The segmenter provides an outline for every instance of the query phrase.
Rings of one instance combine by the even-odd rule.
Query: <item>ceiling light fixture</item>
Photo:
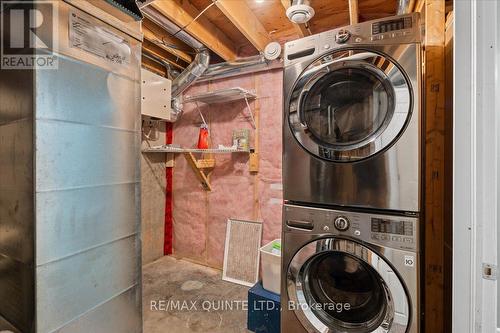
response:
[[[297,24],[303,24],[307,22],[315,15],[315,11],[310,5],[308,0],[293,0],[291,6],[286,10],[286,14],[290,21]]]

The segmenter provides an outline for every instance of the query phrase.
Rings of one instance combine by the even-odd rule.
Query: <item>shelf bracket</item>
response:
[[[201,160],[197,160],[191,152],[187,152],[182,155],[184,155],[188,163],[192,169],[205,190],[207,191],[211,191],[211,187],[209,179],[207,174],[202,170],[208,168],[213,168],[215,165],[215,160],[212,159],[208,160],[209,159]]]
[[[245,102],[249,113],[251,118],[252,122],[253,129],[257,129],[255,119],[253,113],[251,109],[248,101],[248,97],[246,95],[245,98]]]

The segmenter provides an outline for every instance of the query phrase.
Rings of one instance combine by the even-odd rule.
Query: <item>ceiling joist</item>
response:
[[[215,4],[222,12],[238,29],[252,44],[258,51],[263,51],[268,44],[272,41],[268,33],[257,17],[253,13],[246,3],[244,1],[224,0],[218,0]]]
[[[178,2],[173,0],[163,1],[158,0],[151,3],[149,6],[152,6],[162,14],[180,27],[183,27],[185,31],[199,40],[203,44],[227,61],[237,59],[237,51],[232,41],[218,28],[205,17],[202,15],[198,17],[200,13],[196,8],[187,1]]]
[[[183,69],[187,67],[188,63],[173,55],[165,50],[161,48],[157,45],[145,39],[143,42],[142,47],[145,52],[158,58],[162,59],[169,64],[179,69]]]
[[[193,58],[187,45],[175,38],[170,35],[164,30],[149,20],[144,18],[143,23],[143,30],[144,38],[149,41],[155,44],[159,47],[165,50],[171,54],[181,59],[186,62],[190,63]]]

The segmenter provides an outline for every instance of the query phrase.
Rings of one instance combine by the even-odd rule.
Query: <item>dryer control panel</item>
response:
[[[401,215],[384,215],[372,213],[341,210],[334,210],[285,204],[284,209],[284,222],[283,229],[285,233],[307,233],[316,236],[321,234],[330,235],[336,235],[358,239],[365,242],[377,245],[404,250],[419,250],[419,221],[417,217]]]
[[[382,45],[418,43],[422,42],[422,29],[419,13],[412,13],[364,22],[357,24],[331,30],[288,42],[284,46],[284,65],[288,66],[305,61],[309,58],[315,58],[325,53],[346,47],[364,47],[372,45]]]

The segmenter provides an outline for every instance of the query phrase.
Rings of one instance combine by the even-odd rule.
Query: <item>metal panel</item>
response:
[[[101,306],[88,312],[79,318],[57,331],[60,333],[86,333],[90,332],[97,333],[126,332],[140,332],[142,329],[142,321],[140,316],[141,296],[140,287],[133,287],[115,298],[105,303]],[[120,313],[120,316],[115,315]]]
[[[33,265],[33,241],[34,237],[33,232],[33,173],[32,167],[33,163],[32,150],[32,120],[25,119],[0,126],[0,226],[0,253],[23,263]]]
[[[33,85],[32,80],[33,72],[29,70],[0,70],[0,246],[0,315],[4,317],[0,321],[0,329],[11,328],[4,321],[6,320],[25,332],[33,332],[34,301],[34,281],[33,254],[34,250],[33,241],[34,236],[33,205],[33,180],[32,176],[33,158],[32,135],[33,127],[31,118],[33,113]]]
[[[59,9],[59,50],[67,56],[59,56],[59,70],[13,71],[2,71],[0,77],[0,203],[0,315],[24,332],[51,332],[58,329],[74,332],[141,332],[141,301],[140,180],[140,43],[115,29],[110,29],[128,39],[130,46],[130,63],[116,64],[68,46],[69,6],[62,2],[53,2]],[[97,19],[89,16],[91,21],[104,25]],[[34,263],[35,243],[38,258]],[[48,33],[41,28],[36,34]],[[44,19],[51,20],[45,12]]]
[[[70,6],[59,2],[59,52],[64,53],[59,58],[59,69],[55,71],[38,71],[36,78],[36,194],[37,247],[36,286],[37,332],[68,331],[109,331],[138,332],[142,331],[140,299],[141,290],[140,209],[140,43],[110,27],[106,27],[127,40],[131,47],[130,63],[116,64],[76,48],[69,48],[68,33]],[[94,24],[103,25],[101,21],[82,13],[78,13]],[[70,12],[80,12],[74,8]]]
[[[139,283],[140,267],[134,264],[139,261],[137,249],[140,244],[136,235],[113,242],[65,259],[36,267],[37,332],[50,332],[64,326],[92,309],[101,307],[103,303],[108,301]],[[125,314],[119,313],[117,320]],[[98,322],[93,325],[104,324]],[[132,333],[134,330],[125,330]]]
[[[1,70],[0,89],[0,125],[14,121],[27,118],[31,118],[33,111],[32,99],[33,84],[32,80],[33,72],[30,70]]]
[[[129,37],[119,30],[107,25],[101,20],[80,11],[62,1],[54,1],[53,4],[57,6],[58,18],[59,20],[57,46],[57,53],[77,59],[83,60],[87,63],[95,65],[107,70],[113,73],[125,76],[135,81],[139,82],[140,78],[141,54],[141,43],[135,39]],[[83,17],[93,24],[105,27],[108,30],[126,39],[130,44],[130,63],[126,64],[118,64],[86,52],[78,48],[70,47],[69,34],[70,21],[69,21],[70,11],[77,12]],[[42,39],[47,38],[47,34],[51,34],[53,32],[46,30],[46,25],[42,25],[37,31],[37,35]],[[43,13],[44,20],[52,21],[52,14],[45,6],[37,8]],[[79,0],[82,3],[87,2]]]
[[[140,96],[140,87],[137,82],[127,78],[107,71],[95,66],[63,57],[59,57],[59,70],[50,70],[39,72],[36,78],[37,102],[36,119],[54,119],[101,126],[106,126],[120,129],[136,131],[140,130],[137,114],[137,110],[140,106],[140,99],[135,97]]]
[[[0,313],[11,323],[24,332],[33,332],[34,296],[34,273],[33,266],[19,262],[3,255],[0,255]]]
[[[1,315],[0,318],[0,330],[7,330],[12,332],[13,333],[21,333],[15,327],[4,318]]]
[[[36,191],[47,191],[82,187],[137,182],[141,181],[138,162],[139,143],[140,139],[138,133],[64,122],[37,120],[36,139],[37,150],[36,161],[37,174],[36,185]]]
[[[142,69],[141,72],[142,87],[141,92],[142,97],[141,100],[141,114],[145,116],[161,119],[167,121],[171,120],[171,89],[172,81],[166,78],[153,73],[146,69]]]
[[[42,265],[50,261],[56,260],[119,238],[127,236],[137,232],[139,222],[135,197],[140,196],[140,185],[135,183],[110,186],[105,186],[75,189],[64,191],[47,192],[37,193],[37,251],[36,256],[37,264]]]

